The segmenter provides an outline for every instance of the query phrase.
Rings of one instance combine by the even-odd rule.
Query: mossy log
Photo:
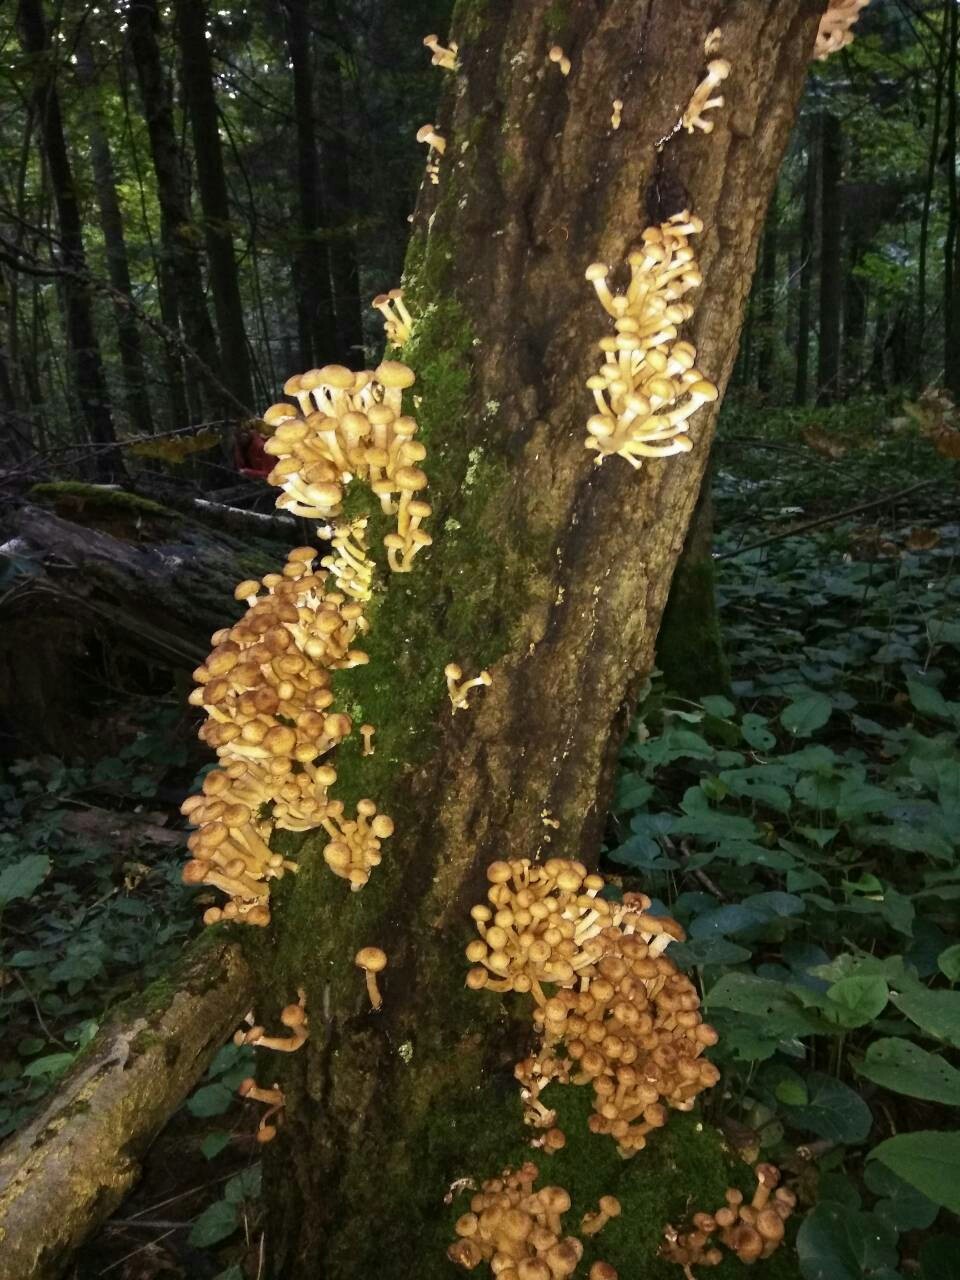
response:
[[[62,1273],[73,1250],[120,1202],[139,1177],[141,1157],[160,1128],[184,1100],[251,1003],[252,975],[236,944],[207,937],[193,946],[169,976],[116,1008],[36,1117],[0,1149],[0,1280],[50,1280]]]
[[[264,1019],[306,986],[313,1038],[283,1066],[288,1122],[268,1152],[271,1274],[284,1280],[453,1277],[443,1251],[464,1200],[444,1196],[457,1177],[488,1177],[525,1146],[511,1064],[529,1048],[526,1002],[465,991],[463,948],[471,936],[468,907],[484,896],[484,866],[496,857],[571,855],[596,862],[617,756],[638,682],[650,668],[661,614],[708,460],[714,425],[710,409],[693,420],[694,452],[634,469],[617,457],[597,466],[583,444],[597,340],[612,328],[583,276],[589,262],[622,263],[646,226],[690,206],[706,224],[695,245],[704,278],[689,331],[701,369],[723,389],[731,369],[767,206],[812,51],[822,0],[623,0],[577,5],[548,0],[459,0],[449,35],[460,43],[460,71],[448,76],[436,124],[446,141],[438,185],[423,185],[403,286],[416,326],[401,355],[418,375],[410,402],[426,445],[434,544],[410,574],[387,583],[370,607],[369,663],[336,679],[342,709],[377,726],[375,756],[361,757],[357,743],[340,748],[335,794],[347,803],[369,794],[397,823],[369,886],[351,895],[322,863],[323,836],[305,841],[297,881],[279,886],[272,928],[249,940],[264,978],[256,1013]],[[652,1252],[661,1225],[712,1203],[727,1174],[719,1139],[681,1118],[636,1159],[622,1164],[609,1142],[570,1122],[568,1155],[545,1169],[621,1195],[626,1212],[604,1255],[626,1275],[670,1276]],[[705,71],[704,38],[716,26],[732,68],[710,136],[682,131],[680,116]],[[469,710],[451,714],[442,672],[449,661],[492,671],[492,687],[474,691]],[[383,1012],[372,1015],[353,955],[369,943],[387,950]],[[568,77],[546,55],[556,43],[573,61]],[[609,124],[614,98],[624,101],[622,127]]]

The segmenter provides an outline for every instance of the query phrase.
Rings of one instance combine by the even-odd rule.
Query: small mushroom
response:
[[[359,949],[355,957],[355,964],[365,971],[366,985],[368,994],[373,1011],[379,1011],[382,1006],[382,998],[377,984],[376,975],[384,970],[388,963],[386,953],[378,947],[369,946]]]
[[[593,1235],[599,1232],[611,1219],[619,1216],[621,1212],[620,1202],[614,1196],[606,1195],[600,1198],[598,1211],[594,1213],[589,1213],[584,1216],[581,1222],[581,1232],[586,1235]]]
[[[372,756],[375,752],[372,741],[375,731],[375,726],[368,724],[364,724],[360,726],[360,733],[363,740],[363,746],[361,754],[365,757]]]

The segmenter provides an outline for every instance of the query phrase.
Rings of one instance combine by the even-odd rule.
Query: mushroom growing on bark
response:
[[[365,972],[366,986],[372,1008],[375,1012],[380,1010],[382,1006],[382,998],[377,983],[376,975],[381,972],[387,965],[387,956],[382,949],[368,945],[358,951],[355,958],[355,964]]]

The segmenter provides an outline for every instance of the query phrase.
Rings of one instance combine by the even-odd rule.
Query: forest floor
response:
[[[941,1199],[876,1146],[893,1134],[944,1128],[947,1102],[960,1103],[960,1074],[946,1063],[942,1046],[960,1044],[960,1028],[918,1006],[932,982],[960,980],[957,905],[960,900],[960,587],[956,473],[941,414],[896,424],[885,406],[871,401],[820,412],[726,410],[716,457],[717,585],[732,688],[697,701],[676,698],[654,677],[626,744],[604,868],[626,888],[643,887],[686,927],[689,940],[670,954],[698,973],[722,1041],[715,1056],[725,1075],[704,1109],[747,1160],[772,1159],[790,1170],[808,1215],[798,1242],[802,1274],[945,1276]],[[120,744],[109,757],[84,763],[45,756],[8,765],[0,773],[0,899],[5,957],[0,975],[0,1137],[15,1130],[95,1031],[103,1010],[158,973],[198,927],[193,897],[178,880],[183,833],[176,803],[206,763],[183,709],[184,690],[116,707],[107,740]],[[251,1071],[251,1050],[224,1048],[199,1088],[153,1146],[141,1186],[75,1262],[75,1279],[148,1280],[156,1276],[253,1280],[262,1270],[258,1157],[253,1110],[235,1098],[236,1084]],[[815,519],[841,514],[817,528],[784,534]]]

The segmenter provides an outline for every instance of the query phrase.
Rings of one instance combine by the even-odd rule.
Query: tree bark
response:
[[[808,146],[804,188],[804,200],[801,227],[799,294],[797,312],[797,347],[794,404],[803,407],[807,402],[809,371],[809,359],[813,288],[815,276],[815,241],[818,183],[817,151],[811,140]]]
[[[140,332],[135,314],[126,300],[132,299],[132,288],[121,207],[117,193],[114,167],[110,144],[99,103],[97,80],[92,53],[86,40],[80,40],[76,52],[78,80],[84,92],[83,99],[87,105],[87,127],[95,190],[106,254],[108,278],[115,292],[113,304],[128,421],[131,431],[136,434],[152,434],[154,428],[145,372]]]
[[[960,306],[956,294],[960,271],[960,197],[957,174],[958,144],[958,61],[960,57],[960,18],[956,4],[949,5],[948,30],[947,97],[945,163],[947,179],[948,207],[948,221],[944,252],[944,379],[946,387],[956,396],[960,396]]]
[[[769,397],[774,385],[774,369],[776,345],[776,303],[779,220],[775,194],[767,214],[762,244],[760,275],[759,308],[759,348],[757,362],[757,389],[765,398]]]
[[[207,35],[207,7],[203,0],[177,0],[176,8],[183,81],[191,130],[199,193],[202,207],[210,280],[220,345],[222,379],[235,398],[245,405],[252,406],[254,400],[241,294],[230,223],[231,212],[224,170],[211,58]]]
[[[321,236],[320,190],[312,45],[311,0],[286,0],[287,42],[293,73],[294,107],[296,134],[296,168],[299,215],[299,233],[293,268],[293,280],[296,299],[301,366],[305,369],[326,363],[335,358],[337,337],[330,277],[329,245]]]
[[[847,264],[844,282],[843,317],[843,355],[844,385],[851,389],[859,385],[863,372],[864,347],[866,336],[868,301],[867,282],[855,273],[868,247],[857,235],[847,245]]]
[[[841,190],[843,155],[842,127],[839,119],[826,112],[821,118],[821,203],[819,345],[817,379],[817,404],[831,404],[839,392],[842,295],[842,213]]]
[[[68,359],[73,392],[92,444],[99,446],[93,453],[89,472],[104,481],[123,475],[123,465],[115,446],[116,440],[94,319],[91,295],[85,279],[87,272],[80,207],[64,133],[58,92],[55,83],[55,60],[41,0],[20,0],[18,15],[24,50],[34,57],[34,101],[42,149],[57,207],[62,263],[68,270],[61,281]]]
[[[0,1149],[0,1280],[52,1280],[63,1273],[72,1251],[113,1211],[140,1176],[140,1159],[157,1132],[183,1101],[249,1005],[253,985],[251,972],[235,943],[205,939],[195,946],[172,974],[116,1009],[37,1115]]]
[[[170,92],[159,44],[160,21],[157,0],[130,0],[127,11],[129,39],[148,131],[160,210],[161,261],[158,287],[163,324],[173,333],[182,332],[186,343],[217,376],[221,376],[220,359],[205,300],[197,230],[192,221],[188,191],[184,181]],[[217,400],[212,391],[191,377],[192,402],[189,410],[195,420],[214,416]],[[180,352],[168,347],[168,362],[173,369],[180,369]]]
[[[545,56],[556,35],[552,0],[461,0],[452,25],[463,69],[449,80],[437,124],[447,143],[438,186],[422,188],[404,283],[417,325],[403,355],[419,379],[412,400],[427,450],[434,547],[412,574],[388,584],[364,641],[371,663],[336,676],[342,704],[377,726],[375,755],[362,758],[354,743],[339,749],[337,795],[348,805],[369,794],[398,826],[369,885],[352,895],[325,868],[316,836],[305,841],[296,886],[284,881],[274,903],[273,964],[263,974],[258,1017],[306,987],[312,1039],[282,1067],[288,1123],[267,1152],[273,1274],[286,1280],[446,1276],[455,1207],[443,1208],[444,1191],[457,1176],[487,1177],[524,1146],[511,1065],[525,1046],[501,999],[463,990],[470,905],[483,897],[483,868],[496,857],[577,856],[595,863],[621,741],[637,684],[650,669],[659,621],[709,456],[713,414],[693,420],[694,452],[635,471],[619,457],[596,466],[583,446],[591,402],[582,384],[598,363],[597,341],[613,329],[583,276],[592,260],[621,264],[646,226],[690,204],[706,223],[696,246],[705,282],[689,330],[702,369],[723,389],[730,373],[765,214],[807,68],[822,3],[806,0],[660,4],[624,0],[567,9],[562,43],[573,65],[567,78]],[[726,1185],[713,1131],[675,1116],[657,1149],[624,1166],[611,1142],[585,1134],[582,1114],[548,1180],[598,1175],[601,1190],[623,1193],[637,1228],[631,1256],[606,1256],[626,1276],[651,1263],[664,1222]],[[733,68],[710,136],[678,130],[678,118],[705,71],[704,39],[718,25]],[[451,715],[442,669],[450,660],[493,674],[468,711]],[[353,955],[372,943],[388,952],[383,1012],[373,1016]],[[608,126],[613,98],[623,99],[624,128]]]

